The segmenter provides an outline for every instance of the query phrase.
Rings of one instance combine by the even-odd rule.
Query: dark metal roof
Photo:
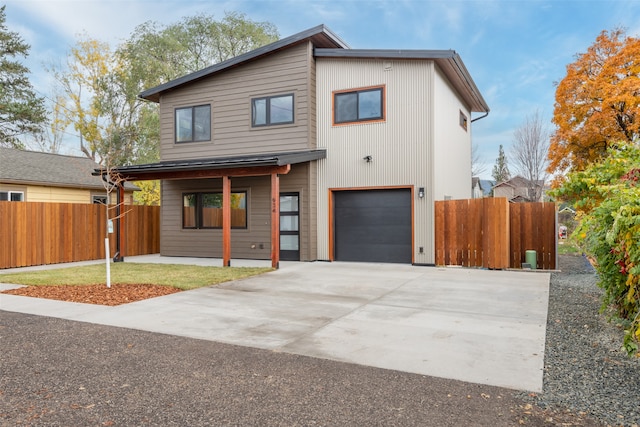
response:
[[[103,182],[100,177],[92,176],[92,172],[99,167],[97,163],[88,158],[22,150],[0,147],[0,182],[4,183],[61,187],[104,190]],[[126,190],[136,190],[139,188],[127,183]]]
[[[166,161],[150,164],[127,166],[115,169],[115,171],[124,175],[133,175],[141,177],[147,174],[151,175],[161,173],[172,172],[214,170],[236,168],[243,168],[263,166],[281,166],[306,162],[326,158],[326,149],[304,150],[303,151],[256,154],[240,156],[173,161]],[[96,169],[94,174],[100,175],[100,169]]]
[[[326,47],[346,49],[350,47],[328,28],[323,24],[301,32],[230,59],[195,72],[144,91],[138,97],[159,103],[160,93],[171,90],[183,85],[203,78],[241,64],[304,41],[309,40],[317,47]]]
[[[456,89],[470,105],[471,111],[478,112],[490,112],[489,107],[478,89],[459,55],[453,50],[392,50],[370,49],[349,49],[315,48],[314,57],[352,58],[422,60],[433,60],[441,69]]]

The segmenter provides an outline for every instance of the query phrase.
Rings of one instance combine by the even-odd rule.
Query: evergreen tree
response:
[[[43,125],[46,120],[46,111],[43,98],[37,97],[27,76],[30,70],[19,62],[15,57],[27,57],[30,46],[24,42],[18,33],[9,31],[5,24],[6,18],[5,10],[6,6],[1,6],[0,11],[0,146],[23,148],[20,137],[28,134],[39,135],[43,132]]]
[[[511,177],[510,172],[508,168],[506,156],[502,144],[499,147],[499,155],[493,168],[492,172],[492,176],[496,183],[497,184],[509,180]]]

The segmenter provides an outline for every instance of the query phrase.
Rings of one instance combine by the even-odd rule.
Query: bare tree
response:
[[[486,165],[480,155],[477,144],[472,143],[471,148],[471,171],[472,177],[476,177],[485,172],[486,170]]]
[[[123,186],[126,182],[125,178],[121,175],[113,165],[110,157],[105,157],[104,164],[101,169],[101,175],[106,193],[107,197],[107,201],[105,205],[106,212],[105,249],[106,275],[106,283],[107,289],[111,287],[110,251],[109,235],[111,230],[110,229],[114,221],[124,217],[129,212],[123,210],[125,200],[119,199],[115,205],[112,202],[112,193],[117,192],[119,188]]]
[[[544,185],[548,177],[547,168],[549,146],[551,133],[548,127],[543,121],[540,113],[537,109],[534,113],[526,117],[524,121],[514,133],[514,141],[511,147],[511,156],[513,164],[520,175],[524,177],[528,182],[529,188],[529,199],[533,201],[537,201],[541,198]]]
[[[59,154],[62,146],[64,135],[64,126],[62,123],[61,111],[60,107],[64,108],[65,98],[54,92],[53,98],[49,101],[51,105],[50,114],[50,123],[46,126],[43,127],[43,133],[33,138],[26,144],[28,148],[32,150],[55,154]]]

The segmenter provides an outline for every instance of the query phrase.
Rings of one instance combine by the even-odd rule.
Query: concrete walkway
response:
[[[312,263],[283,263],[281,269],[259,276],[114,307],[56,301],[0,294],[0,310],[12,311],[129,328],[285,352],[413,373],[538,392],[542,391],[545,334],[550,278],[549,273],[422,267],[395,264],[333,263],[316,262]],[[215,265],[219,260],[146,256],[127,258],[126,262],[164,262]],[[238,261],[231,265],[268,265],[267,261]]]

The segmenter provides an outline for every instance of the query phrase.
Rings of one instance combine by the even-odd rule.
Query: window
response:
[[[461,110],[460,112],[459,123],[462,128],[466,131],[467,131],[468,121],[467,117]]]
[[[199,229],[222,228],[222,203],[223,195],[220,191],[213,193],[187,193],[183,194],[183,228],[192,229]],[[238,229],[247,229],[247,192],[233,192],[231,195],[231,227]]]
[[[23,192],[13,191],[0,191],[0,201],[24,201],[24,194]]]
[[[202,105],[193,107],[179,108],[175,110],[175,137],[176,142],[186,142],[209,141],[211,138],[211,109],[210,105]]]
[[[294,122],[294,114],[293,110],[294,102],[294,98],[293,94],[286,95],[256,98],[252,99],[252,127],[256,127],[274,125],[289,124]]]
[[[384,120],[384,94],[383,87],[370,88],[352,91],[334,92],[334,124],[370,121],[377,121]]]
[[[105,195],[93,195],[92,198],[92,203],[95,204],[99,204],[106,205],[107,203],[107,196]]]

